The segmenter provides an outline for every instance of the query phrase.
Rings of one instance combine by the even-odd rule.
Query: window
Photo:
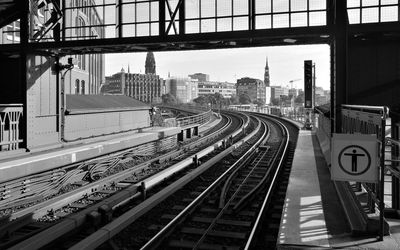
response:
[[[20,21],[18,20],[14,22],[8,25],[7,24],[6,31],[3,32],[7,34],[6,35],[7,39],[13,42],[19,43],[20,41]]]
[[[75,84],[75,94],[79,94],[79,83],[80,83],[79,79],[76,79]]]
[[[81,94],[84,95],[85,95],[85,82],[83,79],[81,82]]]

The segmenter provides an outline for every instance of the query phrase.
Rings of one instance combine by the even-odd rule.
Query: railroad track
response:
[[[148,171],[151,164],[143,163],[133,169],[127,169],[118,174],[111,176],[106,180],[102,180],[97,184],[85,186],[75,192],[75,197],[81,197],[84,193],[84,197],[74,201],[69,194],[64,195],[67,197],[59,197],[57,202],[64,203],[68,200],[72,201],[67,206],[67,211],[63,207],[61,211],[49,210],[47,208],[61,206],[55,204],[57,201],[50,201],[48,206],[43,207],[40,209],[30,207],[31,211],[35,210],[35,215],[20,215],[19,219],[12,222],[0,228],[2,240],[1,247],[6,247],[14,245],[17,242],[43,231],[44,236],[48,232],[52,232],[51,240],[48,236],[44,241],[48,241],[46,244],[68,232],[88,223],[92,226],[98,225],[101,221],[107,220],[115,207],[127,202],[131,199],[144,194],[144,182],[149,187],[158,183],[161,179],[156,174],[161,168],[157,167],[151,171]],[[181,150],[152,160],[157,165],[172,158],[177,158],[177,153],[184,157],[183,150],[188,155],[199,150],[198,146],[193,143],[184,146]],[[221,130],[200,139],[204,142],[211,140],[210,137],[216,137],[216,134],[221,134],[228,128],[225,125]],[[65,217],[65,219],[53,226],[51,222],[61,217]],[[150,179],[148,182],[140,181],[146,178]],[[39,219],[41,213],[47,213]],[[147,177],[154,175],[153,179]],[[42,241],[39,245],[44,245]],[[108,185],[103,184],[107,181]],[[98,188],[102,186],[107,188]],[[246,124],[246,121],[241,122]],[[70,216],[71,212],[74,215]],[[110,182],[115,184],[109,184]]]
[[[74,245],[71,249],[90,249],[98,247],[105,242],[100,248],[109,249],[110,244],[114,247],[124,247],[130,249],[166,247],[190,248],[200,246],[207,248],[218,248],[221,244],[221,236],[231,240],[223,243],[224,247],[232,245],[233,249],[238,246],[243,247],[251,243],[262,221],[262,212],[269,208],[269,202],[272,198],[279,175],[287,159],[279,152],[272,160],[271,153],[275,145],[265,145],[266,137],[257,142],[253,139],[242,144],[247,146],[246,155],[254,154],[258,147],[257,157],[246,161],[245,156],[239,157],[242,153],[231,151],[228,157],[220,157],[219,161],[205,162],[207,169],[198,177],[191,176],[188,181],[183,182],[179,179],[180,184],[179,188],[172,189],[173,183],[154,195],[154,199],[149,198],[143,208],[135,207],[124,214],[115,221],[107,225]],[[280,145],[278,150],[289,149],[290,139],[283,143],[278,143],[280,135],[270,136],[269,143]],[[267,163],[271,165],[266,172],[257,168],[248,169],[249,162],[254,166]],[[230,188],[223,188],[222,180],[230,187],[236,187],[237,192]],[[238,165],[246,166],[247,170],[236,171]],[[261,179],[268,180],[263,184],[259,185]],[[262,137],[258,131],[254,138]],[[165,199],[166,195],[173,194],[170,198]],[[281,130],[275,127],[269,130]],[[245,147],[238,147],[242,152]],[[211,168],[217,162],[217,167]],[[246,228],[245,234],[241,232]],[[288,134],[287,129],[283,133]],[[157,199],[163,199],[162,203]],[[199,214],[193,213],[199,210]],[[256,184],[251,187],[251,183]],[[221,209],[219,204],[223,204]],[[205,214],[209,217],[201,216]],[[240,232],[236,232],[238,227]],[[186,235],[182,240],[182,235]]]
[[[252,242],[252,232],[257,225],[257,218],[260,213],[264,199],[260,200],[258,196],[269,198],[266,186],[273,187],[275,178],[280,169],[281,163],[280,159],[287,147],[287,141],[279,138],[286,138],[287,132],[276,125],[268,124],[269,129],[268,138],[264,139],[266,133],[261,137],[264,143],[260,140],[257,144],[257,150],[250,150],[246,159],[231,171],[227,171],[211,185],[209,189],[198,196],[204,198],[195,200],[177,216],[155,236],[141,248],[148,249],[154,249],[159,247],[168,248],[217,249],[243,249]],[[215,197],[219,197],[218,207],[215,207]]]

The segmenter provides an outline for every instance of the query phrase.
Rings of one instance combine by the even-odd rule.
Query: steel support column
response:
[[[159,0],[159,36],[161,37],[165,37],[166,33],[165,18],[165,7],[166,3],[164,2],[167,0]]]
[[[22,96],[21,98],[23,105],[23,112],[22,119],[20,125],[20,130],[23,141],[22,146],[23,148],[27,148],[28,132],[27,127],[28,129],[28,115],[27,90],[27,81],[28,77],[27,62],[27,51],[29,44],[29,17],[28,19],[29,11],[29,1],[20,1],[18,2],[21,13],[20,20],[20,44],[21,48],[20,55],[20,69],[21,73],[20,75],[21,79],[20,84],[21,82],[21,92]]]
[[[182,1],[181,5],[179,7],[179,34],[185,35],[184,34],[186,33],[185,28],[185,1]]]
[[[118,0],[117,3],[117,22],[116,26],[118,34],[118,37],[121,38],[123,37],[122,20],[123,20],[122,14],[123,16],[123,9],[122,0]]]
[[[347,56],[348,52],[348,34],[347,29],[348,23],[348,19],[346,1],[336,0],[334,7],[334,13],[333,22],[334,32],[331,47],[331,116],[333,115],[333,121],[331,128],[331,132],[341,132],[341,104],[347,104],[347,64],[348,60]]]

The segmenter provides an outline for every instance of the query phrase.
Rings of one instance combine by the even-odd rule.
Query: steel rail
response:
[[[262,141],[264,137],[261,137],[258,141],[245,152],[233,165],[229,168],[216,180],[194,200],[183,210],[151,239],[140,249],[153,249],[157,247],[160,243],[178,224],[182,220],[196,207],[200,204],[203,199],[208,196],[210,192],[214,190],[218,186],[219,186],[224,179],[244,160],[255,150]],[[261,128],[261,123],[258,119],[259,123],[257,129],[253,132],[258,132]],[[250,139],[250,135],[246,138]]]
[[[256,219],[245,246],[244,249],[250,249],[252,243],[254,239],[256,231],[261,223],[262,214],[263,214],[266,209],[267,206],[271,196],[276,183],[276,180],[281,169],[286,155],[289,147],[289,131],[288,129],[283,123],[276,119],[269,117],[274,120],[279,124],[283,131],[286,139],[285,145],[283,151],[282,157],[280,159],[278,166],[277,171],[275,171],[273,178],[271,182],[274,185],[270,185],[266,194],[264,198],[263,202]]]
[[[257,133],[260,126],[260,123],[257,128],[244,138],[217,155],[208,161],[203,163],[192,172],[168,186],[158,193],[146,200],[138,206],[128,211],[118,218],[83,240],[69,249],[93,249],[110,239],[134,221],[145,212],[149,210],[185,185],[215,164],[217,162],[224,158],[251,138]],[[255,145],[251,148],[254,149]]]
[[[224,201],[229,187],[233,179],[236,174],[240,169],[240,167],[239,167],[234,170],[234,171],[228,178],[224,185],[220,194],[219,203],[219,208],[223,208],[224,206]],[[261,145],[265,144],[268,139],[269,139],[270,135],[269,131],[261,142],[260,145]],[[269,129],[267,125],[266,128],[267,129]],[[255,154],[255,151],[254,152]]]
[[[252,170],[256,167],[254,166],[253,168],[236,190],[232,196],[229,199],[223,206],[219,212],[213,219],[209,226],[208,227],[204,232],[193,248],[194,249],[198,249],[205,239],[210,233],[211,231],[217,223],[218,220],[222,217],[239,193],[243,184],[251,174]],[[257,147],[261,144],[261,141],[265,138],[266,134],[269,135],[271,131],[267,131],[267,125],[263,122],[261,123],[265,126],[265,131],[263,135],[260,140],[256,143]],[[252,157],[249,154],[248,158]],[[239,167],[235,169],[239,169],[241,167]],[[232,174],[229,175],[232,176]]]

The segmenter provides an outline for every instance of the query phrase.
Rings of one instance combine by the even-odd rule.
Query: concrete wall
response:
[[[135,129],[150,127],[150,115],[148,110],[138,110],[136,111],[129,111],[113,112],[97,113],[77,114],[67,115],[65,121],[65,140],[75,140],[81,138],[87,138],[91,136],[96,136]]]
[[[27,133],[28,137],[27,142],[28,149],[58,143],[57,103],[57,77],[56,73],[52,71],[52,67],[55,63],[54,58],[41,56],[32,56],[28,56],[27,63],[28,70],[27,75],[27,117],[28,115]]]

